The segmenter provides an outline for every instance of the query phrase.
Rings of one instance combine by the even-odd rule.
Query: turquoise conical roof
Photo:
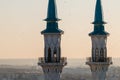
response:
[[[47,19],[46,17],[45,21],[47,21],[47,25],[46,29],[41,32],[42,34],[49,33],[63,33],[63,31],[59,29],[58,28],[58,21],[61,19],[58,19],[57,14],[56,0],[49,0],[48,5]]]
[[[97,0],[96,3],[95,13],[94,22],[91,24],[94,24],[94,31],[89,34],[90,35],[108,35],[110,33],[107,33],[104,29],[104,24],[106,24],[106,22],[104,22],[102,9],[101,0]]]

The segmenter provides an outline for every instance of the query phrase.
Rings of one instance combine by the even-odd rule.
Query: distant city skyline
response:
[[[44,43],[43,36],[39,33],[46,28],[46,22],[41,20],[46,19],[47,13],[47,8],[48,0],[0,0],[0,37],[1,35],[0,44],[0,59],[3,58],[37,58],[44,55]],[[93,22],[94,18],[94,14],[95,4],[96,0],[56,0],[57,4],[58,16],[58,18],[62,19],[62,21],[59,21],[59,28],[63,30],[64,31],[64,35],[62,37],[62,47],[61,45],[62,51],[62,56],[65,56],[69,58],[85,58],[89,56],[91,56],[91,41],[89,35],[88,37],[88,33],[92,32],[94,27],[91,23]],[[120,38],[120,29],[119,25],[120,11],[119,6],[120,1],[118,0],[112,1],[114,0],[101,0],[102,2],[104,14],[104,21],[108,23],[105,25],[106,31],[110,33],[110,35],[108,38],[108,42],[107,46],[108,50],[108,56],[115,57],[120,57],[120,42],[119,44]]]

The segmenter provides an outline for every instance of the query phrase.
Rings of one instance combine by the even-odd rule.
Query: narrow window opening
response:
[[[100,62],[104,62],[105,58],[104,57],[104,50],[105,49],[101,48],[100,53]]]
[[[52,49],[48,48],[48,62],[50,62],[52,61],[51,58],[52,60],[51,55],[51,50]]]
[[[98,57],[99,52],[97,47],[95,50],[95,61],[98,62],[99,60],[99,55]]]
[[[57,51],[55,47],[54,50],[54,61],[57,62]]]

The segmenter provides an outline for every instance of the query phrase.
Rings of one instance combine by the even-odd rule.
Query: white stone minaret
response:
[[[47,28],[40,33],[44,35],[44,45],[45,43],[44,50],[44,57],[40,57],[39,59],[38,66],[39,64],[42,68],[44,73],[44,79],[47,80],[60,80],[60,76],[63,68],[67,63],[66,58],[62,57],[61,56],[61,36],[63,33],[63,31],[58,28],[58,21],[61,20],[57,18],[57,14],[56,3],[55,1],[57,0],[49,0],[48,7],[47,19],[46,17],[45,21],[47,21]]]
[[[86,64],[90,66],[92,74],[93,80],[106,80],[106,73],[108,69],[109,65],[113,64],[112,63],[112,58],[108,57],[107,56],[107,45],[106,47],[107,41],[107,37],[109,36],[109,32],[108,34],[104,29],[104,24],[106,24],[103,20],[102,11],[101,0],[97,0],[96,4],[95,15],[95,19],[93,23],[94,25],[94,31],[89,34],[90,38],[91,36],[92,44],[92,55],[91,55],[92,57],[87,58],[87,60]]]

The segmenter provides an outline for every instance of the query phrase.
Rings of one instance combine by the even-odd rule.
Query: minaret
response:
[[[107,42],[107,38],[109,35],[110,34],[106,32],[104,28],[104,24],[105,24],[107,23],[103,21],[103,15],[102,11],[101,0],[97,0],[96,5],[95,14],[94,23],[93,21],[94,27],[94,28],[93,32],[89,33],[90,38],[91,36],[92,44],[92,54],[91,56],[93,57],[89,57],[87,60],[86,64],[90,66],[92,74],[93,80],[105,80],[106,78],[106,73],[108,69],[109,65],[113,64],[112,63],[112,58],[108,57],[107,56],[107,45],[106,47]]]
[[[61,56],[61,36],[64,32],[58,28],[58,21],[61,20],[57,18],[57,11],[56,4],[56,0],[49,0],[48,5],[48,9],[47,18],[44,20],[47,21],[46,29],[41,32],[42,35],[43,33],[44,37],[44,57],[40,57],[39,59],[38,66],[39,64],[42,68],[44,73],[44,76],[45,80],[60,80],[60,76],[63,68],[67,63],[67,62],[66,58],[62,57]]]

